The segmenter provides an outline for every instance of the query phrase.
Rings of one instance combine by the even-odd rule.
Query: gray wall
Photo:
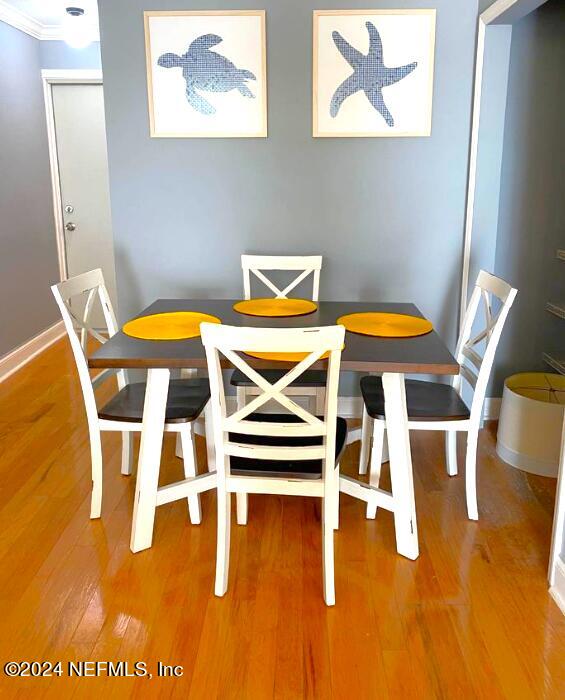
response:
[[[555,249],[565,246],[565,199],[563,192],[565,173],[565,73],[565,44],[563,40],[565,25],[565,4],[559,0],[552,0],[514,25],[512,37],[500,197],[495,271],[520,290],[502,339],[495,370],[495,391],[500,394],[504,378],[517,371],[548,369],[542,362],[542,352],[547,350],[565,358],[565,323],[544,311],[546,300],[565,300],[565,263],[555,260]]]
[[[47,69],[101,69],[100,42],[94,42],[82,49],[77,49],[70,47],[63,41],[53,41],[49,40],[40,42],[40,59],[41,67]]]
[[[59,278],[53,216],[44,105],[40,69],[39,41],[0,21],[0,280],[0,357],[57,321],[58,314],[47,286]]]
[[[321,288],[321,298],[415,301],[453,347],[459,291],[477,4],[468,0],[437,0],[437,41],[435,68],[433,129],[432,138],[312,139],[311,132],[312,9],[358,7],[365,3],[336,0],[310,4],[300,0],[247,2],[246,7],[267,9],[269,139],[149,139],[143,21],[144,0],[121,3],[99,0],[112,207],[121,318],[136,312],[155,298],[178,295],[237,297],[242,293],[239,255],[243,252],[284,253],[322,253],[325,257]],[[373,0],[366,7],[430,7],[428,0],[397,2]],[[204,0],[198,9],[240,8],[236,0]],[[151,9],[186,8],[179,0],[154,0]]]

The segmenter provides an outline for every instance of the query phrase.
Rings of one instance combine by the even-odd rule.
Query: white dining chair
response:
[[[123,369],[103,371],[91,379],[87,361],[87,344],[89,335],[102,344],[119,330],[101,270],[95,269],[52,286],[51,289],[61,313],[70,342],[78,372],[87,416],[91,453],[92,480],[93,484],[90,517],[98,519],[101,515],[103,471],[101,432],[112,431],[122,432],[122,475],[132,474],[132,433],[141,431],[146,386],[144,382],[128,383],[128,377]],[[196,478],[196,459],[193,435],[194,422],[202,412],[209,399],[209,386],[207,378],[171,381],[167,402],[165,431],[180,434],[183,446],[185,481],[177,483],[158,488],[155,497],[159,505],[178,499],[179,489],[187,497],[190,520],[194,525],[202,522],[199,492],[190,493],[190,479]],[[117,378],[118,392],[102,408],[98,409],[94,389],[115,374]],[[92,328],[91,318],[97,299],[101,306],[106,328]],[[76,301],[82,297],[85,304],[79,318],[76,314]]]
[[[301,283],[311,276],[312,286],[310,300],[317,302],[319,298],[320,275],[323,259],[321,255],[301,256],[284,255],[276,256],[254,255],[245,254],[240,257],[243,275],[244,297],[247,300],[252,298],[252,278],[258,279],[275,298],[286,298]],[[324,388],[326,379],[324,370],[309,370],[285,390],[286,395],[308,397],[312,412],[321,413],[324,405]],[[231,384],[236,387],[237,403],[239,408],[243,407],[249,397],[258,395],[258,388],[241,372],[235,369],[231,378]],[[299,273],[291,280],[282,289],[265,274],[265,272],[294,272]],[[247,521],[247,500],[244,494],[237,496],[237,522],[244,525]],[[285,374],[285,370],[273,369],[258,369],[257,371],[272,384]]]
[[[241,259],[244,287],[244,296],[246,300],[251,299],[252,275],[261,281],[276,298],[287,298],[291,291],[307,278],[312,275],[312,291],[310,296],[311,300],[317,302],[319,297],[320,274],[323,260],[322,256],[280,256],[242,255]],[[286,391],[287,395],[294,395],[311,397],[314,410],[321,410],[324,398],[323,391],[325,384],[324,371],[312,370],[305,374]],[[231,384],[237,387],[237,398],[240,408],[244,405],[249,396],[257,395],[257,388],[241,373],[236,370],[232,375]],[[300,273],[282,289],[263,273],[286,271]],[[275,370],[260,370],[261,374],[273,381],[285,372]]]
[[[235,327],[202,323],[201,334],[206,353],[210,386],[217,474],[218,531],[215,594],[222,597],[227,591],[229,563],[231,494],[273,494],[317,497],[322,500],[323,580],[324,599],[327,605],[335,604],[333,532],[338,523],[339,499],[339,460],[346,441],[347,427],[345,420],[337,417],[337,398],[341,352],[345,331],[342,326],[280,329]],[[307,371],[309,367],[329,351],[324,407],[319,417],[298,404],[284,393],[285,389]],[[225,386],[221,366],[222,355],[258,387],[260,394],[228,416]],[[272,383],[250,366],[240,354],[245,351],[305,353],[305,357]],[[257,413],[268,401],[276,401],[286,413]]]
[[[476,462],[478,437],[486,391],[496,351],[506,319],[518,291],[501,279],[480,270],[464,319],[455,354],[461,372],[453,377],[451,385],[426,381],[406,380],[405,385],[409,430],[437,430],[446,432],[446,453],[447,471],[450,476],[457,475],[457,432],[467,432],[467,442],[465,472],[466,494],[468,518],[478,520],[476,484]],[[383,387],[380,377],[366,376],[361,379],[361,387],[364,403],[362,430],[362,445],[359,469],[360,473],[367,473],[367,457],[370,453],[370,484],[375,487],[379,485],[384,432],[386,427]],[[463,378],[469,386],[473,396],[470,410],[463,399]],[[481,301],[485,316],[484,328],[479,332],[474,331]],[[369,504],[367,508],[367,518],[376,517],[376,506]],[[495,298],[498,308],[493,309]]]

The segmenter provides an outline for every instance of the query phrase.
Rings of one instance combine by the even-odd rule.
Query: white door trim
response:
[[[102,70],[72,69],[43,69],[41,73],[45,105],[49,156],[55,227],[60,281],[66,280],[68,276],[65,246],[64,227],[62,213],[62,198],[60,186],[58,157],[57,151],[52,88],[52,84],[102,84]]]
[[[556,500],[555,504],[551,546],[548,573],[548,579],[551,587],[556,587],[563,605],[561,606],[565,614],[565,565],[560,555],[561,551],[565,551],[565,421],[562,436],[560,460],[556,492]]]
[[[565,616],[565,563],[561,557],[556,560],[555,567],[554,580],[549,592],[560,609]]]
[[[464,249],[461,282],[460,313],[460,327],[462,326],[467,305],[472,238],[473,234],[479,136],[486,28],[490,24],[512,24],[544,4],[547,0],[497,0],[479,16],[478,23],[471,136],[464,238]],[[563,576],[563,561],[558,557],[563,543],[563,530],[565,523],[565,449],[563,445],[558,488],[555,511],[548,576],[550,585],[555,586],[556,577]],[[558,598],[563,602],[563,593],[558,591]]]
[[[491,24],[512,24],[516,19],[524,16],[546,2],[546,0],[498,0],[479,15],[477,38],[471,135],[466,205],[461,286],[459,324],[461,329],[467,306],[469,275],[474,219],[474,209],[476,189],[477,161],[478,155],[482,89],[486,31],[486,27]]]

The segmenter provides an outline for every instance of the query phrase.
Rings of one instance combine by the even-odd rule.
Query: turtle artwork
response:
[[[214,93],[227,92],[237,89],[243,97],[254,99],[256,97],[245,82],[249,80],[256,80],[256,76],[251,71],[238,68],[224,56],[217,52],[210,49],[224,40],[217,34],[206,34],[198,37],[190,44],[186,53],[181,56],[173,53],[164,53],[159,57],[157,62],[160,67],[167,68],[182,68],[182,74],[186,84],[186,99],[192,108],[203,115],[213,115],[217,109],[201,95],[201,91]]]
[[[406,77],[416,69],[418,62],[413,62],[406,65],[392,68],[385,66],[383,58],[383,47],[380,34],[372,22],[368,21],[364,23],[369,35],[369,49],[367,54],[362,53],[348,43],[338,31],[332,31],[332,38],[335,45],[343,57],[351,66],[353,73],[344,80],[334,92],[330,105],[330,116],[336,118],[342,104],[347,98],[361,90],[363,90],[370,104],[383,118],[389,127],[394,127],[394,118],[388,109],[383,96],[382,89],[395,84]]]

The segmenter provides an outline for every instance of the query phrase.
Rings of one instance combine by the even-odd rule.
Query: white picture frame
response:
[[[387,10],[318,10],[313,12],[313,137],[409,137],[431,136],[436,14],[435,9]]]
[[[267,137],[266,45],[265,10],[247,11],[144,11],[144,18],[150,137],[218,138],[233,137]]]

